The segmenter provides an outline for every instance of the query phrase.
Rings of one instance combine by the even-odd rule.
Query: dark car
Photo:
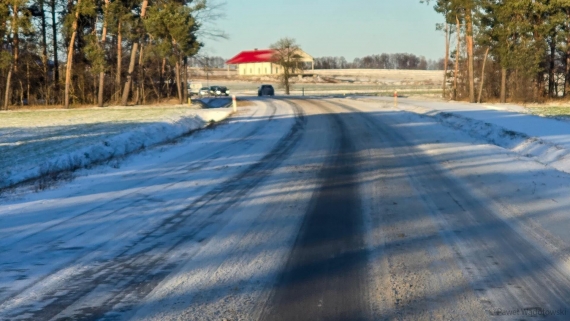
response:
[[[229,96],[229,90],[224,86],[211,86],[210,89],[210,94],[217,97],[218,96]]]
[[[273,86],[271,85],[263,85],[259,87],[258,92],[258,96],[274,96],[275,92]]]

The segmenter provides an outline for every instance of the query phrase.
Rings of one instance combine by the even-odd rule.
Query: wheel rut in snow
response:
[[[93,267],[76,276],[61,289],[55,289],[39,300],[41,308],[34,307],[12,314],[7,314],[8,318],[26,315],[25,320],[47,320],[61,317],[62,312],[73,320],[91,320],[112,317],[114,313],[127,311],[155,288],[178,264],[167,264],[170,253],[185,243],[195,241],[196,236],[211,226],[215,226],[216,230],[209,230],[209,236],[224,225],[219,216],[236,203],[257,185],[286,158],[291,154],[304,132],[306,121],[303,111],[294,103],[289,103],[295,113],[294,123],[290,129],[261,160],[249,166],[238,174],[223,182],[216,188],[205,194],[183,209],[172,215],[151,230],[146,232],[135,242],[125,248],[123,252],[112,259],[95,263]],[[76,304],[98,288],[107,288],[104,301],[96,306],[90,306],[88,301]],[[187,223],[200,210],[208,211],[208,216],[197,222]],[[73,305],[82,306],[81,310],[64,311]],[[122,306],[121,311],[112,311],[117,304]]]
[[[366,278],[367,254],[364,247],[362,213],[360,206],[356,166],[358,161],[350,136],[350,129],[339,114],[335,113],[321,103],[305,100],[326,111],[328,116],[333,118],[335,126],[330,129],[331,137],[335,138],[337,146],[319,174],[320,179],[323,183],[313,197],[309,211],[306,215],[287,263],[262,314],[261,320],[368,320],[368,300],[365,282]]]

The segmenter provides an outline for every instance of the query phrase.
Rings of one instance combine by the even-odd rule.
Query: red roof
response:
[[[267,62],[271,62],[274,54],[274,50],[268,49],[264,50],[243,51],[225,63],[229,64],[233,64],[254,63]]]

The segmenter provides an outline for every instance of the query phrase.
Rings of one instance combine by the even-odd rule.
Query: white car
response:
[[[198,91],[198,95],[201,97],[210,96],[210,88],[208,87],[203,87]]]

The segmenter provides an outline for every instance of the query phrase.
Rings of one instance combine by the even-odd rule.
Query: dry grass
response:
[[[0,130],[3,128],[16,128],[21,129],[29,127],[34,128],[48,126],[63,126],[84,125],[96,123],[134,123],[151,121],[156,121],[167,118],[179,117],[188,113],[190,108],[186,106],[160,106],[155,106],[118,107],[98,108],[94,107],[86,108],[62,109],[23,109],[0,112]]]
[[[242,100],[238,99],[237,102],[237,106],[240,107],[250,107],[255,105],[255,103],[251,101],[247,100]]]
[[[536,106],[528,107],[527,105],[527,108],[532,114],[547,117],[570,117],[570,106]]]
[[[177,98],[171,98],[171,99],[158,102],[153,102],[142,105],[137,105],[121,106],[113,104],[111,105],[107,105],[104,107],[97,107],[93,104],[77,105],[72,105],[68,108],[64,108],[64,105],[31,105],[21,106],[17,105],[9,106],[7,110],[0,110],[1,111],[21,111],[44,110],[68,110],[89,109],[93,109],[120,108],[144,108],[161,107],[159,108],[171,107],[175,108],[183,106],[179,103]]]
[[[61,179],[61,169],[72,171],[89,160],[96,160],[115,155],[120,155],[145,146],[146,142],[167,134],[168,126],[201,113],[191,106],[168,106],[88,108],[60,109],[31,109],[0,112],[0,185],[7,186],[8,178],[24,173],[22,177],[44,176],[48,181],[38,183],[41,189],[51,181]],[[148,126],[153,126],[152,136],[146,136],[144,129],[139,136],[119,136]]]

